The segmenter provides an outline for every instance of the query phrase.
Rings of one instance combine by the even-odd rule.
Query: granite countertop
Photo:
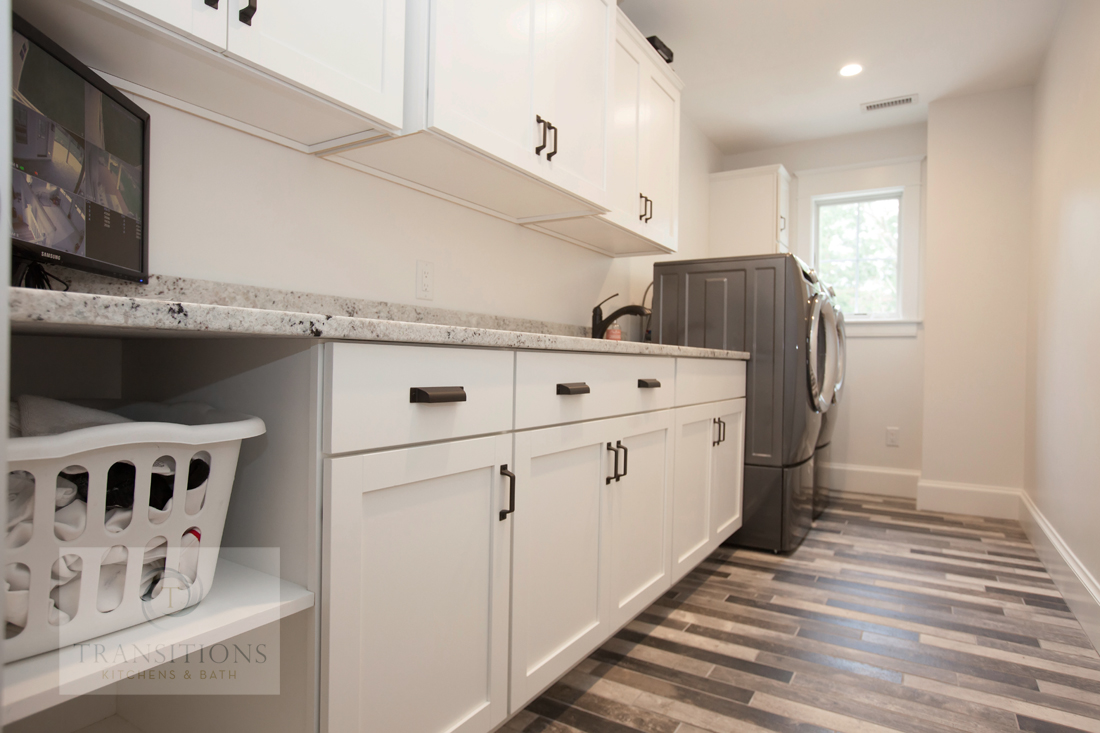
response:
[[[100,284],[92,275],[75,278],[70,292],[10,288],[9,301],[11,325],[14,333],[56,333],[116,335],[243,336],[325,339],[651,355],[747,360],[748,353],[635,342],[590,339],[583,327],[344,298],[154,276],[148,286],[107,280]]]

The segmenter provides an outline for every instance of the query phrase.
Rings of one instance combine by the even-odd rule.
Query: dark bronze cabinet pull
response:
[[[546,158],[549,162],[558,152],[558,128],[547,121],[547,126],[553,133],[553,150],[547,153]]]
[[[240,22],[250,26],[252,25],[252,20],[258,9],[258,0],[249,0],[248,5],[244,8],[240,9],[239,14],[239,18]]]
[[[541,136],[541,143],[535,147],[536,156],[540,155],[547,145],[547,130],[549,123],[538,115],[536,115],[536,122],[541,128],[542,135]]]
[[[219,5],[219,0],[205,0],[205,5],[206,5],[214,9],[217,9]]]
[[[510,507],[506,510],[500,510],[499,515],[499,521],[503,521],[507,516],[515,511],[515,502],[516,478],[515,474],[508,470],[508,465],[505,464],[500,467],[500,475],[507,477],[509,480]]]
[[[442,403],[467,402],[467,396],[462,386],[450,386],[446,387],[416,387],[410,388],[410,403]]]
[[[619,452],[609,441],[606,445],[606,449],[614,454],[614,474],[609,477],[605,477],[605,485],[610,484],[613,480],[617,481],[620,479],[619,468]]]
[[[659,380],[646,378],[639,378],[637,385],[639,389],[651,389],[660,388],[661,384]]]
[[[557,384],[556,391],[557,395],[574,395],[587,394],[591,392],[590,388],[585,382],[578,382],[574,383],[561,383]]]
[[[653,217],[653,200],[647,197],[647,214],[644,220],[647,224]]]
[[[618,480],[628,475],[628,450],[627,446],[623,445],[621,441],[616,441],[616,453],[620,448],[623,452],[623,472],[615,479]]]
[[[647,203],[648,199],[645,195],[640,193],[639,195],[641,204],[641,212],[639,215],[639,220],[644,222],[647,209]]]

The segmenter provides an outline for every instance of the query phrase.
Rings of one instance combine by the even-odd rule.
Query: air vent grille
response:
[[[913,94],[904,96],[864,103],[860,106],[864,112],[875,111],[913,104],[917,101],[919,95]]]

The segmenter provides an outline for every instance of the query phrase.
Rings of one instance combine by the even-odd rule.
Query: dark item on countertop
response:
[[[667,63],[672,64],[674,55],[673,51],[655,35],[654,35],[647,38],[647,40]]]
[[[614,294],[603,301],[592,310],[592,339],[603,339],[608,327],[622,316],[626,315],[647,316],[651,314],[650,309],[640,305],[627,305],[615,311],[607,318],[603,318],[602,305],[611,299],[619,295]]]
[[[134,501],[134,493],[136,481],[136,469],[132,464],[120,462],[112,465],[108,470],[105,508],[132,508]],[[150,506],[158,510],[163,510],[173,495],[175,476],[153,473],[150,480]],[[209,478],[210,466],[206,461],[194,457],[190,462],[188,473],[187,489],[191,490],[199,487]],[[79,498],[88,503],[88,472],[70,473],[63,472],[58,475],[73,483],[77,488]]]

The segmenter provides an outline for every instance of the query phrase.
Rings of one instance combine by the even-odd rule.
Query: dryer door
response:
[[[807,340],[807,366],[811,401],[816,412],[826,412],[832,402],[837,382],[837,363],[835,355],[837,350],[837,333],[835,311],[832,304],[826,294],[819,292],[812,297],[810,312],[810,324]]]
[[[837,368],[836,383],[833,399],[833,404],[839,404],[842,398],[844,382],[846,373],[846,331],[844,315],[841,311],[836,310],[836,332],[837,336],[836,359]]]

